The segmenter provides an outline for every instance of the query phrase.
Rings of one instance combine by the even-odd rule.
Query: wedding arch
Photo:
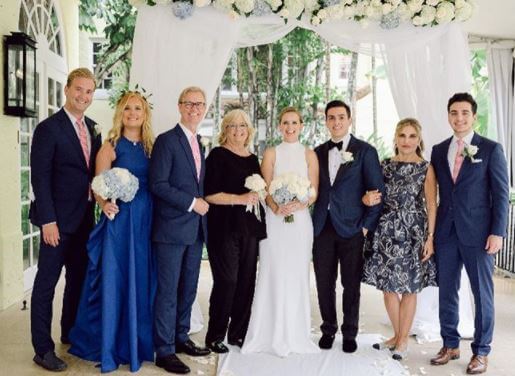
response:
[[[437,26],[417,27],[407,22],[400,23],[397,27],[386,29],[376,22],[365,27],[359,22],[331,19],[315,26],[309,16],[285,19],[276,14],[234,18],[212,6],[199,8],[189,17],[182,19],[176,16],[169,5],[160,4],[155,6],[139,5],[133,48],[131,76],[131,87],[137,83],[153,94],[153,122],[156,135],[171,128],[178,120],[176,105],[180,91],[185,87],[193,85],[202,87],[206,91],[208,103],[212,100],[231,56],[233,49],[271,43],[284,36],[296,27],[300,27],[312,30],[332,44],[363,54],[376,54],[384,60],[393,97],[400,117],[417,117],[424,126],[424,139],[429,147],[450,134],[446,113],[446,101],[455,92],[471,90],[471,74],[467,38],[459,22],[447,22]]]

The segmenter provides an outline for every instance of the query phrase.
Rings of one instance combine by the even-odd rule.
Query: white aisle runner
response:
[[[342,342],[341,335],[337,336],[332,349],[322,351],[318,354],[293,354],[285,358],[263,353],[241,355],[239,347],[229,346],[231,352],[219,356],[218,363],[217,375],[222,376],[362,376],[408,376],[409,372],[399,362],[392,359],[389,350],[379,351],[372,348],[372,344],[381,341],[382,337],[378,334],[360,334],[357,339],[358,343],[358,350],[352,354],[346,354],[341,350]]]

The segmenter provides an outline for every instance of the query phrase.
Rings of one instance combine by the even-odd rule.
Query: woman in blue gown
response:
[[[150,110],[146,99],[137,92],[127,92],[119,99],[115,111],[113,128],[109,132],[108,138],[98,153],[96,163],[96,175],[113,167],[126,168],[139,179],[139,188],[133,200],[127,203],[121,201],[114,203],[95,197],[103,212],[99,222],[91,234],[88,244],[88,252],[89,262],[76,321],[70,333],[70,353],[87,360],[99,362],[102,373],[116,370],[120,364],[128,364],[133,373],[140,368],[142,361],[153,361],[152,320],[152,305],[155,289],[155,276],[150,244],[150,236],[152,212],[152,203],[150,194],[147,188],[147,176],[149,157],[153,143],[153,137],[150,124]],[[114,214],[114,220],[109,219]]]

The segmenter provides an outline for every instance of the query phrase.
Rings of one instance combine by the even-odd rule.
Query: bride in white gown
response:
[[[291,353],[316,353],[320,350],[311,340],[310,335],[311,321],[309,271],[312,250],[313,234],[312,221],[306,204],[295,202],[284,205],[277,205],[270,196],[266,198],[268,206],[266,211],[267,239],[260,242],[259,261],[257,282],[249,326],[241,353],[265,352],[284,357]],[[309,178],[316,191],[318,187],[318,164],[315,153],[299,143],[299,135],[302,128],[302,120],[298,111],[293,108],[287,107],[280,113],[279,127],[284,141],[275,148],[267,149],[264,154],[262,165],[263,176],[268,186],[274,177],[287,172],[295,172],[301,176]],[[294,223],[284,223],[284,216],[294,212]],[[316,200],[314,196],[308,204]]]

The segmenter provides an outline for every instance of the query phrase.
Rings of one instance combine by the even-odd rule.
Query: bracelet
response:
[[[433,237],[434,233],[432,232],[430,232],[427,234],[428,238],[431,237]]]

